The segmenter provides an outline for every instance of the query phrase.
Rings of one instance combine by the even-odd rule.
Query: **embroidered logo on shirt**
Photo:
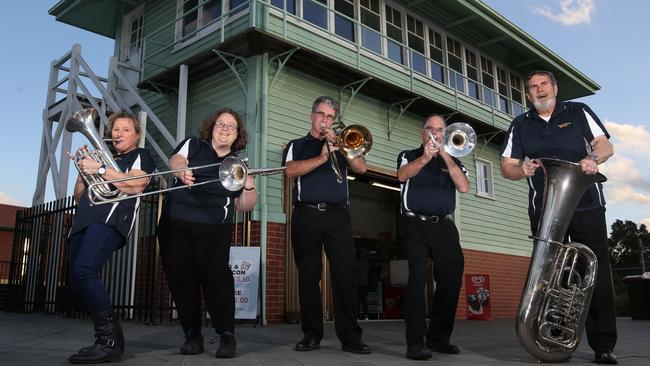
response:
[[[448,169],[444,168],[441,168],[441,171],[444,173],[448,173],[449,172]]]
[[[564,122],[566,123],[559,124],[558,127],[560,128],[564,128],[569,126],[572,125],[572,122]]]

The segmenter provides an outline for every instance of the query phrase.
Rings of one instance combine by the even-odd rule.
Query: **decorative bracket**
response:
[[[475,149],[473,155],[475,160],[480,158],[481,154],[483,150],[493,138],[497,136],[502,133],[505,133],[505,131],[501,130],[500,131],[496,131],[483,134],[477,136],[477,140],[481,141],[482,140],[484,141],[478,153],[477,154]]]
[[[233,73],[238,81],[242,90],[245,95],[247,94],[247,90],[246,85],[243,78],[246,74],[248,70],[248,66],[245,59],[239,56],[215,49],[211,50],[216,54],[223,60]],[[239,66],[240,71],[238,68],[238,64],[243,66]]]
[[[412,98],[401,101],[399,101],[389,105],[388,109],[387,118],[388,125],[387,134],[388,139],[390,142],[392,131],[401,118],[404,113],[410,106],[410,105],[421,97],[417,96]],[[392,111],[394,107],[399,107],[399,112],[394,122],[391,127],[391,117]]]
[[[367,78],[350,83],[343,86],[339,92],[339,99],[341,103],[341,107],[339,113],[339,120],[342,120],[343,115],[348,106],[352,101],[361,88],[370,80],[373,78],[368,77]],[[344,105],[343,103],[343,97],[346,90],[350,90],[350,97]]]
[[[277,55],[269,59],[269,65],[274,64],[272,63],[277,62],[277,68],[274,73],[271,77],[271,79],[269,83],[268,90],[271,90],[275,81],[277,77],[281,72],[286,63],[290,58],[299,48],[297,47]]]

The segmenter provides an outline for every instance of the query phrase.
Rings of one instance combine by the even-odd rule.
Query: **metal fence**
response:
[[[8,310],[64,314],[73,317],[85,317],[85,313],[74,305],[68,289],[69,272],[67,235],[73,223],[76,206],[71,196],[66,198],[36,206],[17,212],[11,264],[8,271],[8,280],[5,289],[4,308]],[[101,277],[108,289],[116,312],[122,318],[154,323],[170,319],[173,310],[169,293],[159,259],[155,233],[162,196],[152,195],[141,198],[139,217],[126,246],[114,253],[101,272]]]

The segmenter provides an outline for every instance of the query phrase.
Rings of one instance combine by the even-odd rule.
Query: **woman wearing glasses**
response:
[[[171,292],[185,336],[185,342],[180,349],[182,354],[198,354],[204,351],[201,329],[201,292],[206,302],[212,325],[220,336],[220,344],[215,356],[219,358],[235,357],[236,341],[234,335],[234,282],[229,266],[229,254],[235,210],[242,212],[251,210],[256,204],[257,196],[253,177],[249,176],[242,190],[234,192],[227,190],[219,181],[191,188],[171,191],[166,201],[158,228],[158,237],[163,265]],[[232,109],[224,108],[205,119],[200,129],[200,137],[183,140],[174,151],[168,165],[172,170],[218,163],[246,147],[247,135],[242,119]],[[175,186],[189,185],[219,178],[219,166],[194,170],[189,170],[176,173]]]

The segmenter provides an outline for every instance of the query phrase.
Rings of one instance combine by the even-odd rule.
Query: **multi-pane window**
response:
[[[133,19],[132,19],[130,28],[129,43],[128,60],[140,53],[142,47],[143,25],[143,16],[141,15]]]
[[[513,73],[510,73],[510,85],[511,99],[514,101],[513,106],[513,115],[518,115],[523,113],[524,109],[522,104],[523,92],[523,85],[521,77],[520,77]]]
[[[411,52],[411,67],[418,73],[426,75],[426,68],[424,29],[424,24],[410,15],[406,15],[407,23],[408,46],[416,52]]]
[[[494,65],[492,61],[481,56],[481,72],[483,87],[483,101],[487,104],[494,107],[495,105],[495,97],[494,92],[495,84],[494,69]]]
[[[223,0],[180,0],[182,3],[182,11],[183,13],[180,26],[182,39],[187,39],[196,36],[199,30],[210,25],[220,19],[223,15],[232,16],[241,12],[247,9],[246,0],[227,0],[222,4]],[[224,6],[225,4],[225,14],[222,14]]]
[[[465,91],[463,72],[462,49],[461,43],[447,36],[447,52],[448,64],[449,68],[453,70],[450,76],[450,83],[452,87],[461,92]]]
[[[382,54],[381,22],[380,9],[379,0],[360,0],[360,20],[363,26],[361,30],[362,36],[362,46],[378,54]]]
[[[492,166],[491,162],[480,160],[476,160],[477,190],[477,194],[481,196],[494,197],[493,183]]]
[[[387,41],[387,54],[388,58],[401,64],[404,64],[404,52],[401,43],[403,43],[402,22],[401,13],[397,10],[387,5],[385,6],[386,14],[385,13],[386,21],[386,34],[388,38]]]
[[[287,12],[288,12],[295,15],[296,13],[296,0],[271,0],[271,4],[281,9],[283,9],[285,3],[286,1],[286,7]]]
[[[335,20],[335,33],[340,36],[352,42],[356,41],[355,40],[355,36],[353,19],[355,18],[354,13],[354,0],[334,0],[334,8],[336,12],[334,22]]]
[[[319,27],[324,29],[328,29],[327,0],[303,0],[303,18],[307,21]]]
[[[509,114],[511,113],[510,103],[508,99],[508,77],[507,79],[508,73],[503,69],[497,66],[498,87],[499,111]]]
[[[467,91],[469,96],[475,99],[480,100],[480,85],[477,54],[467,49],[465,49],[466,70],[468,81],[467,85],[468,89]]]
[[[429,56],[434,62],[431,63],[431,78],[445,84],[445,71],[444,67],[443,38],[442,34],[430,28],[429,28],[428,32],[429,52]]]

